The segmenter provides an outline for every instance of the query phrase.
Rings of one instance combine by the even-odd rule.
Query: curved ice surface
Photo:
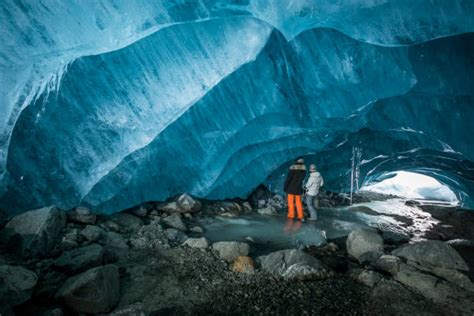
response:
[[[104,212],[112,212],[149,199],[163,199],[184,191],[208,198],[243,197],[263,180],[279,189],[281,176],[289,161],[300,155],[316,161],[326,178],[328,189],[347,190],[349,161],[352,145],[363,147],[365,161],[361,176],[404,169],[424,172],[449,185],[466,205],[471,205],[474,181],[472,164],[474,149],[468,135],[474,131],[472,106],[474,89],[473,68],[474,39],[472,34],[454,35],[474,31],[474,3],[468,0],[446,1],[315,1],[101,1],[85,6],[82,1],[21,1],[5,0],[0,5],[2,43],[0,50],[0,201],[11,212],[52,203],[68,208],[82,202]]]

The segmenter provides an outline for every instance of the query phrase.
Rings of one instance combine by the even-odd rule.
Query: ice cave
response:
[[[383,315],[381,305],[392,305],[389,314],[473,315],[474,311],[474,65],[474,1],[470,0],[40,0],[1,0],[0,11],[0,315],[50,315],[109,314],[113,315],[314,314]],[[305,172],[298,185],[304,193],[288,192],[288,183],[301,167]],[[322,177],[314,197],[304,186],[315,172]],[[290,197],[295,196],[297,216],[290,209]],[[291,305],[298,295],[306,300]]]

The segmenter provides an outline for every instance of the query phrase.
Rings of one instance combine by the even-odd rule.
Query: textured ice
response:
[[[368,181],[388,172],[406,170],[427,174],[448,185],[466,206],[473,205],[471,197],[474,192],[474,144],[467,135],[474,131],[473,92],[474,16],[474,2],[470,1],[272,1],[100,1],[86,5],[81,1],[21,1],[5,0],[0,5],[2,43],[0,48],[0,203],[10,212],[55,203],[63,207],[85,204],[104,212],[113,212],[147,200],[163,200],[182,191],[208,198],[244,197],[262,181],[278,191],[288,162],[301,155],[317,162],[329,190],[347,190],[351,150],[353,144],[363,148],[362,178]]]

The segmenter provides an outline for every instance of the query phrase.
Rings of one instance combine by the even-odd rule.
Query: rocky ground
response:
[[[148,203],[111,216],[97,215],[82,207],[66,211],[51,207],[31,211],[7,220],[0,220],[2,248],[0,259],[0,315],[66,315],[89,314],[130,315],[278,314],[385,315],[472,315],[474,311],[474,287],[472,283],[474,212],[407,201],[408,205],[432,214],[437,224],[424,236],[427,240],[413,243],[413,233],[394,234],[372,228],[354,230],[347,236],[332,240],[319,247],[311,246],[300,249],[285,249],[261,256],[250,257],[252,242],[243,240],[212,242],[203,237],[205,227],[199,226],[198,218],[217,216],[236,217],[254,212],[273,217],[285,206],[283,199],[260,188],[246,201],[199,201],[185,194],[165,203]],[[336,207],[347,204],[347,198],[334,194],[324,194],[321,204]],[[383,200],[391,197],[358,195],[360,202],[376,199]],[[363,206],[348,210],[376,216],[373,211]],[[413,219],[397,218],[408,223]]]

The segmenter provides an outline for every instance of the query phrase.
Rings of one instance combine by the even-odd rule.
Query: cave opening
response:
[[[390,194],[410,199],[428,202],[433,202],[447,204],[455,206],[461,204],[458,196],[451,187],[428,175],[410,171],[399,170],[399,171],[384,172],[371,177],[365,181],[361,188],[361,191],[370,191],[385,194]]]

